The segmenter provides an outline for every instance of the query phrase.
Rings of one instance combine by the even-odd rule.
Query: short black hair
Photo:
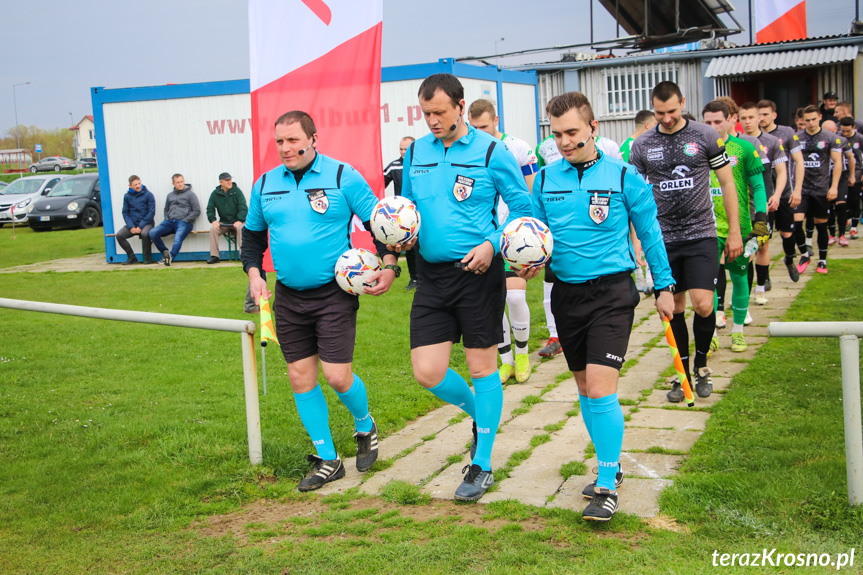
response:
[[[821,111],[820,111],[819,107],[818,107],[814,105],[809,105],[804,108],[803,109],[802,115],[814,113],[821,115]]]
[[[682,92],[676,83],[669,81],[662,81],[653,88],[651,95],[651,102],[655,99],[664,102],[668,101],[675,94],[682,103],[683,98]]]
[[[855,119],[850,116],[846,116],[841,119],[838,122],[840,126],[849,126],[853,127],[856,125],[854,120]]]
[[[705,105],[702,111],[702,116],[708,112],[713,113],[718,112],[722,112],[726,120],[731,114],[728,105],[724,102],[718,99],[712,101]]]
[[[654,113],[649,110],[640,110],[636,115],[634,120],[636,127],[640,126],[647,123],[651,118],[654,118]]]
[[[772,100],[766,99],[762,99],[756,104],[758,109],[769,108],[773,111],[771,112],[776,112],[776,104]]]
[[[420,86],[418,92],[418,97],[423,100],[431,100],[439,89],[443,91],[451,100],[454,107],[460,106],[460,100],[464,100],[464,89],[461,83],[456,76],[446,73],[438,73],[430,76],[425,79]]]

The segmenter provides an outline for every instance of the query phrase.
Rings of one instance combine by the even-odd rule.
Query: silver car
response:
[[[6,223],[12,223],[13,219],[16,224],[27,222],[27,208],[38,198],[45,195],[67,176],[47,175],[38,175],[21,178],[10,183],[7,187],[0,189],[0,227]]]
[[[29,165],[29,172],[34,173],[48,171],[60,172],[62,170],[73,170],[77,168],[77,164],[76,161],[65,157],[57,156],[46,158]]]

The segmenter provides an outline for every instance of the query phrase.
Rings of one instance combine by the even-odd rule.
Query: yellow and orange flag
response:
[[[262,347],[266,347],[268,342],[271,341],[274,343],[279,344],[275,333],[272,314],[270,308],[270,304],[268,300],[261,296],[259,304],[260,310],[260,320],[259,324],[260,328],[260,342]]]
[[[675,369],[682,387],[686,401],[688,407],[693,407],[695,403],[694,398],[690,384],[686,376],[683,364],[679,352],[670,324],[669,319],[660,315],[665,334],[674,363]]]

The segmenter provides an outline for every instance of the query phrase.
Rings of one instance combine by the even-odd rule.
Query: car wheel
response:
[[[32,231],[35,232],[41,232],[45,231],[51,228],[37,227],[30,226]]]
[[[34,166],[32,168],[31,166],[29,170],[31,173],[35,173],[37,172],[37,168]]]
[[[54,169],[55,172],[60,172],[61,170],[61,168],[59,164],[57,165],[55,165],[53,169]]]
[[[89,206],[83,210],[82,215],[81,224],[82,228],[88,229],[93,228],[98,226],[100,222],[99,212],[95,207]]]

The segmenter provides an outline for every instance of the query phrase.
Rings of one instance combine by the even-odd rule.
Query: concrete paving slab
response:
[[[492,454],[492,464],[493,468],[504,464],[514,452],[529,447],[531,438],[544,432],[531,429],[517,429],[506,426],[496,437]],[[434,498],[445,499],[452,499],[454,492],[463,480],[462,468],[468,463],[466,456],[461,462],[450,465],[444,469],[424,486],[422,490]]]
[[[676,473],[683,459],[683,456],[673,455],[623,451],[619,460],[625,475],[624,483],[631,478],[657,479],[666,478]],[[597,461],[594,456],[585,462],[590,472],[591,478],[596,478],[592,471],[597,468]]]
[[[652,447],[657,447],[687,453],[700,436],[701,431],[683,431],[642,428],[626,428],[624,432],[623,451],[645,451]]]
[[[671,428],[678,430],[703,430],[710,413],[690,410],[672,410],[647,407],[632,415],[630,421],[626,423],[628,427]]]
[[[663,389],[661,390],[654,390],[650,396],[646,400],[639,404],[639,408],[648,407],[661,408],[674,405],[683,406],[682,409],[687,409],[684,403],[674,404],[668,402],[666,395],[667,391]],[[722,399],[722,394],[716,393],[717,389],[718,378],[712,378],[714,385],[714,392],[709,398],[700,398],[695,395],[696,407],[705,407],[712,406]],[[728,379],[722,378],[724,384]]]
[[[507,424],[507,428],[540,430],[547,425],[557,423],[563,420],[567,419],[566,413],[572,409],[571,405],[564,402],[543,402],[532,406],[529,412],[514,418]]]

